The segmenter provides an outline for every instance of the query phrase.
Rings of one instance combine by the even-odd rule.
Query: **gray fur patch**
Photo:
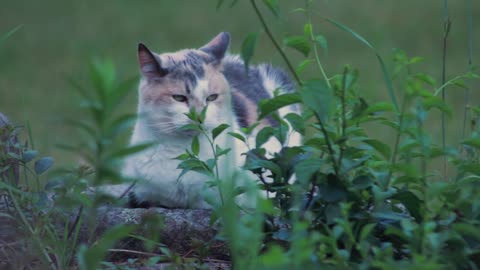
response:
[[[205,74],[204,65],[210,63],[212,60],[192,51],[186,53],[184,60],[178,61],[171,57],[168,58],[168,64],[169,76],[174,79],[184,81],[189,87],[186,89],[194,89],[197,84],[197,81],[202,79]]]
[[[235,56],[227,56],[223,62],[223,73],[230,85],[233,91],[240,91],[246,97],[251,100],[254,104],[258,104],[262,100],[272,98],[274,89],[266,89],[264,85],[264,80],[269,79],[275,82],[276,87],[281,88],[282,92],[293,92],[295,87],[288,75],[281,69],[272,67],[270,64],[264,64],[257,66],[250,66],[249,69],[248,75],[246,74],[244,64],[242,60]],[[235,113],[238,117],[239,125],[244,127],[249,125],[244,120],[247,113],[244,111],[246,107],[243,100],[236,98],[233,94],[233,106]],[[271,117],[267,117],[267,121],[273,126],[277,126],[278,122]],[[267,79],[263,77],[267,75]]]

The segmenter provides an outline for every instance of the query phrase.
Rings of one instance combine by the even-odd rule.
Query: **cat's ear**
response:
[[[168,73],[167,69],[161,68],[161,60],[152,53],[143,43],[138,43],[138,59],[141,72],[143,76],[149,80],[164,77]]]
[[[222,32],[212,39],[212,40],[202,47],[199,49],[201,50],[208,53],[212,55],[219,61],[223,59],[228,48],[230,41],[230,34],[227,32]]]

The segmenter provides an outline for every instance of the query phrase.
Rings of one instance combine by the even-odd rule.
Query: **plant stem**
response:
[[[392,167],[389,171],[389,172],[386,179],[387,179],[386,184],[384,188],[386,189],[389,187],[393,173],[393,167],[396,163],[396,158],[398,151],[403,130],[403,128],[404,114],[406,109],[408,96],[406,95],[405,95],[402,103],[400,111],[398,117],[398,131],[396,136],[393,150],[390,162]]]
[[[335,173],[337,177],[340,177],[340,171],[339,164],[337,164],[337,160],[335,158],[335,152],[334,150],[327,131],[324,124],[322,120],[318,114],[315,114],[316,117],[321,129],[321,131],[325,139],[325,143],[326,143],[329,154]]]
[[[218,160],[217,154],[213,140],[209,136],[203,128],[201,125],[200,128],[202,132],[207,139],[210,145],[212,152],[214,156],[215,168],[215,179],[219,181],[219,177]],[[221,188],[217,186],[220,198],[222,205],[224,205],[224,199],[221,190]]]
[[[468,43],[468,68],[469,72],[471,71],[473,64],[473,59],[472,61],[473,55],[473,14],[472,0],[467,0],[467,10],[468,12],[467,17],[467,21]],[[464,118],[461,138],[465,138],[466,129],[467,123],[467,115],[468,111],[469,97],[470,89],[466,89],[464,93]]]
[[[255,2],[255,0],[251,0],[252,7],[253,7],[265,31],[281,56],[287,65],[288,68],[294,77],[299,86],[302,86],[302,83],[295,70],[287,57],[275,39],[264,19]]]
[[[342,138],[344,138],[346,134],[347,125],[346,112],[346,96],[346,80],[348,73],[348,69],[346,66],[342,77],[342,81],[341,96],[340,95],[341,103],[341,129],[340,133]],[[340,152],[338,160],[338,164],[341,166],[344,153],[344,142],[342,139],[342,143],[339,143]]]
[[[74,221],[71,225],[68,232],[67,237],[67,239],[69,239],[73,233],[79,222],[82,214],[83,212],[83,205],[80,206]]]
[[[449,18],[448,11],[448,0],[444,0],[444,26],[443,24],[444,30],[443,43],[442,66],[442,85],[444,85],[446,81],[446,68],[447,40],[451,25],[451,22]],[[446,113],[442,111],[442,147],[445,152],[446,146]],[[448,178],[447,173],[448,173],[447,168],[447,157],[443,155],[443,173],[446,180]],[[446,94],[445,87],[442,91],[442,101],[445,102]]]
[[[306,0],[307,19],[309,24],[311,28],[310,35],[311,42],[312,42],[315,61],[319,70],[327,84],[330,89],[331,85],[328,76],[327,76],[322,64],[321,65],[320,58],[318,52],[318,47],[316,41],[315,43],[315,38],[313,32],[313,25],[311,22],[310,2],[310,0]]]

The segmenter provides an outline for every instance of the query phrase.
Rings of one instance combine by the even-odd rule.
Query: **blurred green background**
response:
[[[41,153],[54,156],[59,164],[74,162],[76,158],[56,148],[55,143],[74,143],[78,138],[76,131],[63,122],[66,117],[83,117],[78,107],[78,97],[65,78],[72,77],[88,83],[88,64],[93,57],[110,58],[117,65],[119,78],[128,78],[138,73],[136,58],[136,45],[140,40],[157,52],[173,51],[188,47],[199,47],[221,31],[229,31],[232,36],[231,52],[239,52],[242,40],[250,32],[262,32],[260,24],[248,0],[239,0],[235,7],[230,9],[228,0],[220,10],[216,10],[217,0],[145,0],[141,1],[121,0],[80,0],[76,1],[54,0],[35,1],[31,0],[0,0],[0,34],[22,24],[22,28],[0,47],[0,111],[10,116],[17,123],[24,126],[27,120],[31,125],[36,147]],[[391,67],[391,48],[401,48],[411,56],[422,56],[426,59],[418,68],[433,75],[440,83],[443,27],[443,1],[435,0],[319,0],[314,2],[314,8],[321,16],[333,19],[352,28],[372,43]],[[350,35],[334,27],[314,15],[314,30],[327,38],[329,46],[328,53],[322,53],[322,60],[329,76],[342,71],[343,65],[350,64],[361,71],[359,85],[365,96],[376,101],[388,98],[378,63],[373,52]],[[447,73],[450,78],[467,71],[467,18],[466,1],[449,1],[449,10],[452,26],[448,42]],[[257,1],[278,39],[285,34],[302,34],[305,21],[303,14],[290,12],[296,7],[304,7],[304,1],[281,0],[281,20],[276,20],[261,2]],[[450,140],[458,139],[463,111],[463,89],[451,88],[448,93],[449,104],[455,106],[455,112],[448,126]],[[265,33],[261,33],[253,62],[272,62],[278,65],[284,65]],[[480,1],[474,1],[474,64],[479,64],[480,34]],[[137,89],[132,89],[130,97],[124,104],[125,111],[135,111]],[[303,58],[299,53],[286,49],[294,64],[298,64]],[[475,106],[479,96],[475,92],[479,86],[478,82],[472,84],[471,104]],[[430,124],[434,134],[440,134],[440,123],[433,120]],[[320,76],[312,70],[304,76]]]

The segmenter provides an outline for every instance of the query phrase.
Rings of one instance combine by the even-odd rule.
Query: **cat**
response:
[[[179,179],[180,169],[176,168],[181,162],[175,158],[189,149],[194,135],[191,130],[179,129],[192,121],[185,114],[193,109],[199,112],[208,105],[203,125],[208,132],[225,122],[231,126],[216,139],[216,143],[224,148],[231,147],[235,150],[230,152],[230,159],[219,165],[220,169],[227,165],[239,169],[246,159],[242,154],[249,150],[243,142],[231,139],[227,131],[239,132],[240,128],[249,126],[257,122],[258,114],[258,104],[260,100],[272,98],[274,90],[279,89],[281,93],[293,92],[295,85],[284,71],[267,64],[249,67],[248,76],[243,61],[239,56],[227,54],[230,41],[230,33],[222,32],[205,45],[197,49],[186,49],[171,53],[155,54],[142,43],[138,44],[138,58],[141,75],[138,96],[138,115],[131,139],[130,144],[134,145],[155,141],[154,146],[140,153],[128,157],[122,170],[123,175],[138,180],[129,193],[130,207],[147,207],[156,206],[168,208],[211,208],[204,198],[208,195],[218,201],[218,193],[204,186],[209,177],[190,171]],[[204,136],[199,136],[200,146],[199,156],[203,161],[213,157],[208,142]],[[281,149],[280,143],[270,138],[264,145],[267,152],[274,153]],[[290,130],[289,134],[288,145],[299,145],[301,139],[299,134]],[[263,118],[253,133],[265,126],[279,124],[271,118]],[[295,107],[291,106],[278,110],[281,116],[297,111]],[[127,185],[121,185],[122,193]],[[235,145],[226,145],[232,141]],[[111,192],[116,187],[110,187]]]

